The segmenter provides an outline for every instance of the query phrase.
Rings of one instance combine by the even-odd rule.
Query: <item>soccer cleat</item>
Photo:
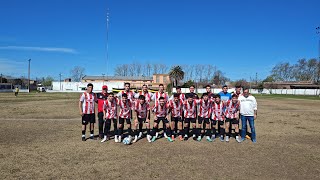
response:
[[[83,135],[82,137],[82,141],[86,141],[86,139]]]
[[[174,141],[170,138],[172,137],[167,137],[167,139],[169,142],[173,142]]]
[[[224,142],[224,136],[220,136],[220,141],[223,142]]]
[[[155,137],[158,138],[159,134],[157,131]]]
[[[103,136],[105,137],[101,140],[101,143],[105,142],[106,140],[107,142],[107,136]]]
[[[167,140],[168,137],[166,133],[164,133],[164,136]]]
[[[216,137],[214,136],[216,135],[212,135],[211,140],[214,141]]]
[[[91,135],[90,138],[91,140],[95,140],[93,135]]]
[[[252,138],[248,135],[246,135],[245,138],[250,140]]]
[[[183,141],[184,140],[182,136],[183,135],[179,135],[180,142],[181,141]]]
[[[147,136],[147,140],[148,142],[152,142],[151,139],[151,135],[148,134]]]
[[[119,142],[118,135],[115,135],[115,139],[114,137],[116,143],[118,143]]]
[[[214,141],[208,136],[206,136],[206,140],[209,142],[210,142]]]
[[[229,142],[229,136],[226,136],[226,142]]]
[[[151,142],[153,142],[158,138],[155,136],[153,136],[151,140]]]
[[[188,135],[185,135],[184,137],[184,141],[187,141],[188,139]]]
[[[143,134],[144,133],[140,132],[139,133],[138,139],[141,139]]]
[[[200,137],[202,136],[198,136],[197,141],[201,141],[202,138]]]
[[[133,141],[132,142],[134,143],[138,141],[138,136],[136,134],[135,137]]]
[[[193,134],[193,138],[197,137],[195,136],[197,135]]]
[[[175,137],[176,136],[172,135],[171,138],[174,142],[175,141]]]
[[[241,142],[240,138],[238,137],[240,136],[236,136],[236,140],[239,144]]]

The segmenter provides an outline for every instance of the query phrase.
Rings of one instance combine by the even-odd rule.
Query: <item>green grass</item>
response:
[[[290,99],[297,99],[314,100],[320,100],[320,96],[308,95],[284,95],[272,94],[268,95],[264,94],[259,95],[258,94],[254,95],[254,96],[259,99],[260,98],[266,98],[264,99],[273,98]]]

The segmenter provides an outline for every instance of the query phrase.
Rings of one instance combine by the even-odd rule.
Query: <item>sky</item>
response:
[[[28,71],[28,59],[31,59],[31,78],[51,76],[58,80],[60,72],[63,78],[70,77],[70,70],[75,66],[81,66],[85,68],[87,75],[113,75],[113,70],[116,65],[137,62],[164,63],[170,66],[174,65],[213,64],[232,80],[254,78],[258,72],[258,79],[263,79],[269,74],[272,67],[281,62],[288,62],[293,63],[302,58],[310,59],[318,57],[318,42],[320,37],[316,33],[316,27],[320,26],[320,0],[314,0],[188,0],[55,0],[0,0],[0,73],[18,77],[23,76],[27,77]],[[109,12],[109,27],[107,32],[107,12]]]

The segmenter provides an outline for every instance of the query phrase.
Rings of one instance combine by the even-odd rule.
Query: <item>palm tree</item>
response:
[[[170,78],[173,79],[174,79],[175,85],[176,86],[177,86],[180,79],[181,81],[184,77],[184,72],[181,67],[182,66],[173,66],[170,71],[169,74]]]

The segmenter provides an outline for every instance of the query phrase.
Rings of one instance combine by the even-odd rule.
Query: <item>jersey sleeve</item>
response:
[[[82,102],[84,101],[85,97],[84,92],[80,97],[79,101]]]

